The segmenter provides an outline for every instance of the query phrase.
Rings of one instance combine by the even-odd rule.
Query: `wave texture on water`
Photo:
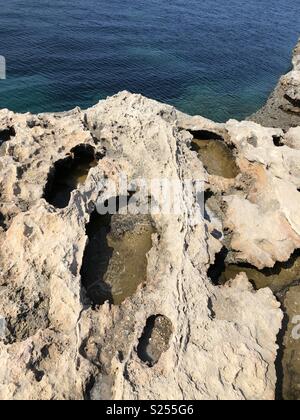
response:
[[[0,20],[0,55],[5,56],[7,61],[7,80],[0,80],[0,108],[6,107],[19,112],[63,111],[78,106],[85,108],[91,106],[100,99],[126,89],[173,105],[190,114],[200,114],[220,122],[232,118],[242,119],[256,111],[264,102],[280,75],[288,71],[290,63],[290,52],[299,37],[300,17],[300,3],[292,0],[230,0],[225,3],[220,0],[197,1],[172,0],[172,4],[158,0],[135,2],[131,0],[75,0],[71,2],[64,0],[11,0],[1,5]]]

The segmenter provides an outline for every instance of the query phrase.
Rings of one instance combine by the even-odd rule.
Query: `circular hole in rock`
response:
[[[142,335],[139,341],[137,349],[137,353],[140,360],[147,364],[149,367],[153,367],[159,360],[162,354],[168,350],[170,346],[170,340],[174,330],[172,323],[169,318],[163,315],[153,315],[148,318]]]

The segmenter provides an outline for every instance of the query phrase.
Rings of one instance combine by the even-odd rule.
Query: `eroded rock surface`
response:
[[[238,174],[233,180],[222,176],[208,175],[207,180],[207,189],[210,193],[206,203],[209,211],[211,211],[221,219],[224,236],[223,245],[227,246],[229,253],[227,260],[231,262],[248,263],[260,268],[273,267],[276,262],[286,262],[293,252],[300,247],[300,216],[298,211],[300,204],[300,173],[299,168],[300,150],[283,145],[279,147],[275,144],[277,138],[285,139],[285,134],[281,129],[265,128],[253,122],[238,122],[232,119],[225,124],[218,124],[208,121],[204,122],[202,118],[182,116],[179,120],[179,125],[186,129],[191,128],[196,131],[201,126],[205,125],[206,129],[223,136],[224,140],[233,150],[239,170]],[[208,215],[209,220],[214,216]]]
[[[252,122],[217,124],[200,117],[188,117],[170,107],[137,95],[123,92],[85,111],[78,109],[62,114],[18,115],[6,110],[0,111],[0,133],[14,127],[14,133],[1,144],[0,171],[1,216],[0,223],[0,316],[6,320],[6,329],[0,342],[0,398],[5,399],[147,399],[271,399],[275,397],[276,377],[275,362],[278,348],[276,341],[282,322],[281,306],[268,288],[256,292],[245,275],[238,276],[225,286],[214,287],[206,272],[223,246],[228,248],[228,258],[233,262],[249,262],[259,268],[272,266],[277,261],[285,261],[300,245],[299,193],[300,181],[298,149],[287,146],[277,147],[278,138],[285,140],[285,133],[279,129],[264,128]],[[120,173],[125,173],[130,180],[142,178],[148,181],[162,177],[177,181],[182,187],[179,195],[180,215],[151,213],[151,249],[145,247],[147,264],[146,273],[134,293],[118,304],[93,305],[82,278],[82,269],[89,241],[87,229],[97,201],[104,202],[118,194],[105,180],[117,180]],[[58,163],[67,158],[78,146],[93,149],[97,162],[90,167],[81,182],[72,183],[65,206],[60,206],[47,197],[47,186]],[[211,132],[233,152],[237,169],[232,177],[210,174],[205,169],[198,154],[192,150],[193,132]],[[149,338],[155,338],[150,354],[156,363],[146,362],[139,354],[139,345],[149,319],[154,316],[166,321],[167,329],[155,324]],[[194,224],[188,221],[200,212],[195,193],[184,186],[184,181],[190,179],[204,181],[207,204],[205,218]],[[136,228],[138,224],[116,218],[111,233],[114,242]],[[159,203],[166,199],[159,194],[153,198]]]
[[[287,129],[291,127],[298,126],[300,123],[300,39],[293,53],[292,66],[292,70],[281,78],[275,89],[270,96],[265,106],[255,114],[250,117],[250,119],[265,126],[276,127]]]

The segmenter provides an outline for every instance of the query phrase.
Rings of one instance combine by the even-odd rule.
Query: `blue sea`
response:
[[[232,118],[242,119],[254,112],[263,104],[276,83],[279,76],[290,69],[291,52],[300,34],[300,0],[68,0],[0,0],[0,54],[7,60],[7,80],[0,80],[0,106],[20,112],[64,111],[79,106],[83,108],[89,107],[101,99],[125,89],[171,104],[190,114],[200,114],[218,121],[223,121]]]

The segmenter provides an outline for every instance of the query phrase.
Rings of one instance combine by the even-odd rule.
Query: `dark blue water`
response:
[[[291,51],[300,35],[300,0],[61,0],[0,0],[0,54],[7,58],[7,80],[0,80],[0,108],[5,107],[21,112],[60,111],[70,109],[78,105],[84,108],[92,105],[100,99],[126,89],[169,103],[188,113],[199,114],[221,121],[232,117],[241,119],[250,114],[262,105],[281,74],[289,71]]]

